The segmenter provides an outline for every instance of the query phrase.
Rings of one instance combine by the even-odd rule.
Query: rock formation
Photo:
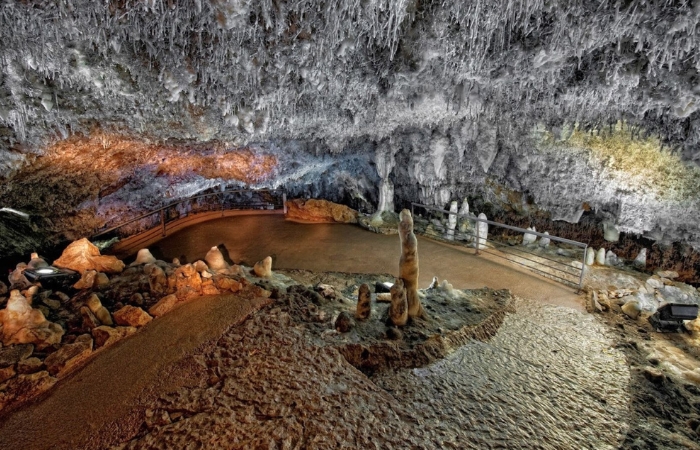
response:
[[[125,264],[114,256],[102,256],[98,248],[87,239],[83,238],[70,244],[63,252],[60,258],[54,261],[53,266],[74,270],[82,274],[89,270],[94,270],[98,272],[113,273],[119,273],[124,270]]]
[[[593,265],[595,261],[595,257],[596,253],[594,249],[592,247],[588,247],[586,250],[585,259],[585,264],[589,266]]]
[[[228,270],[230,266],[225,260],[223,255],[217,246],[213,246],[207,253],[205,257],[205,260],[208,266],[211,271],[216,272]]]
[[[156,258],[153,256],[148,248],[144,248],[139,250],[137,254],[136,258],[132,265],[136,265],[152,263],[156,263]]]
[[[160,296],[166,292],[168,284],[167,283],[167,276],[162,268],[155,264],[146,264],[143,269],[148,278],[149,286],[150,291],[151,295]]]
[[[606,252],[605,259],[605,265],[608,266],[617,266],[619,263],[619,259],[615,253],[611,250],[610,250]]]
[[[636,257],[633,262],[633,265],[638,268],[642,269],[646,267],[647,249],[643,248]]]
[[[605,264],[606,256],[606,252],[605,248],[600,248],[596,253],[595,263],[598,265],[604,266]]]
[[[359,288],[358,294],[358,298],[355,317],[359,320],[365,320],[369,318],[371,314],[371,296],[370,289],[368,285],[363,283]]]
[[[525,232],[523,235],[522,244],[524,245],[528,245],[533,243],[536,241],[537,237],[538,236],[534,234]],[[533,227],[528,227],[527,230],[531,231],[535,231],[537,230]]]
[[[60,325],[47,321],[44,315],[40,310],[32,308],[25,297],[17,290],[13,290],[7,303],[6,308],[0,311],[0,337],[4,345],[21,344],[33,344],[40,350],[52,345],[60,343],[64,330]]]
[[[256,276],[264,278],[270,277],[272,274],[272,257],[268,256],[262,260],[257,262],[253,267],[253,271]]]
[[[540,239],[539,246],[544,248],[548,248],[551,242],[551,240],[548,236],[549,236],[549,234],[546,230],[544,233],[546,236],[545,236]]]
[[[478,249],[482,249],[486,248],[487,241],[488,237],[488,223],[480,221],[477,222],[478,234],[479,237],[475,247]],[[487,217],[484,213],[480,213],[478,218],[485,221]]]
[[[397,279],[390,291],[391,297],[391,302],[389,310],[389,319],[395,326],[403,326],[407,323],[409,315],[409,307],[407,299],[407,292],[404,288],[404,283],[402,279]]]
[[[399,263],[399,276],[403,282],[402,287],[405,291],[408,304],[408,313],[409,317],[423,317],[425,313],[419,299],[418,292],[419,261],[417,249],[417,240],[413,230],[413,220],[409,210],[403,209],[400,214],[399,233],[402,251]]]
[[[316,222],[321,223],[325,222],[346,223],[357,223],[358,219],[358,212],[346,206],[324,200],[311,199],[307,200],[299,199],[287,200],[287,218],[307,222]]]

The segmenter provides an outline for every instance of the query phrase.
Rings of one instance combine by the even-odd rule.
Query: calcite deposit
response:
[[[83,274],[89,270],[93,270],[97,272],[114,273],[119,273],[124,269],[125,264],[113,256],[102,256],[98,248],[87,239],[83,238],[70,244],[63,252],[60,258],[59,258],[52,263],[56,266],[73,270]]]
[[[0,335],[3,345],[22,344],[33,344],[40,349],[59,343],[63,335],[64,331],[60,325],[48,321],[40,310],[32,308],[25,297],[17,290],[13,290],[5,308],[0,311]]]

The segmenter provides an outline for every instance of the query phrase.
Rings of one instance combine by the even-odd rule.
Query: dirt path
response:
[[[170,313],[150,323],[136,334],[101,352],[84,367],[50,391],[48,396],[34,404],[12,413],[0,425],[0,446],[3,450],[22,449],[70,449],[83,448],[91,441],[104,441],[104,432],[117,433],[134,425],[128,421],[141,422],[130,414],[140,401],[145,389],[156,387],[153,397],[168,392],[179,380],[163,378],[169,368],[204,343],[220,336],[229,326],[240,323],[251,313],[267,303],[267,299],[241,300],[231,296],[204,297],[185,304]],[[105,430],[105,425],[120,420],[119,429]]]
[[[251,265],[269,255],[273,257],[273,268],[362,273],[383,273],[398,274],[399,236],[375,234],[353,225],[337,224],[304,224],[288,221],[280,216],[246,216],[220,219],[198,224],[175,233],[150,247],[155,256],[168,260],[176,257],[189,262],[203,258],[212,245],[224,245],[232,261]],[[583,310],[581,297],[576,295],[573,288],[554,282],[490,255],[475,256],[473,249],[453,246],[419,236],[420,286],[427,287],[434,276],[447,280],[457,289],[473,289],[485,287],[496,289],[510,289],[515,295],[557,305]]]

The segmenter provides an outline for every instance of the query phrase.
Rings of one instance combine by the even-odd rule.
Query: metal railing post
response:
[[[162,230],[162,235],[163,237],[166,236],[166,230],[165,215],[165,211],[163,208],[160,212],[160,218]]]
[[[584,273],[586,265],[586,257],[588,246],[587,244],[583,250],[582,264],[577,293],[580,293],[582,289],[583,283]]]

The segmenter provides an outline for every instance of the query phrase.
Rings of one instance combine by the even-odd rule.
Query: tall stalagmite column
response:
[[[417,240],[413,230],[413,220],[409,210],[403,209],[400,214],[399,233],[402,253],[400,259],[399,272],[399,276],[403,281],[407,299],[409,317],[424,317],[425,313],[419,299],[417,290],[419,270],[419,263],[417,249]]]

